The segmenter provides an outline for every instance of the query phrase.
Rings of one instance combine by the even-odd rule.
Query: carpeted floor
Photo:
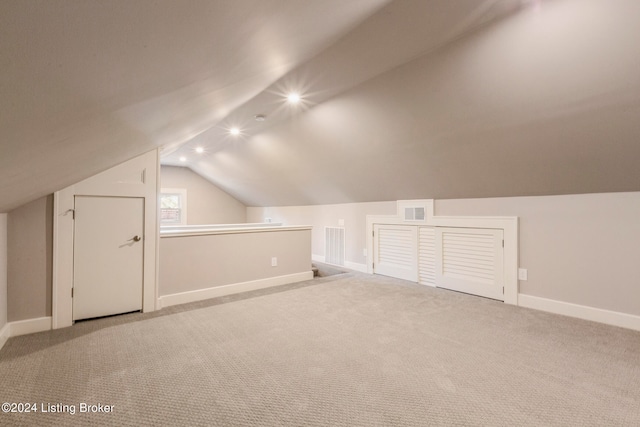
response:
[[[511,306],[490,300],[359,273],[347,273],[296,284],[174,307],[147,314],[133,314],[79,323],[69,328],[10,339],[0,353],[0,402],[36,403],[38,413],[0,413],[0,425],[80,425],[359,426],[477,425],[482,426],[640,426],[640,333],[632,331]],[[79,413],[81,403],[113,405],[113,413]],[[53,408],[67,412],[41,412]]]

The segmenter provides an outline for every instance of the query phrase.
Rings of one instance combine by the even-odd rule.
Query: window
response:
[[[186,189],[168,189],[162,188],[160,196],[160,221],[161,225],[187,225],[187,198]]]

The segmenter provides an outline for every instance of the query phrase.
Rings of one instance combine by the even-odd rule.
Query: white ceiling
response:
[[[293,205],[424,198],[479,197],[639,190],[640,122],[640,43],[640,2],[633,0],[371,0],[81,1],[0,1],[0,213],[78,181],[155,147],[163,147],[162,163],[188,166],[248,205]],[[288,90],[301,91],[304,105],[292,108],[283,101]],[[233,125],[243,129],[239,138],[226,133]],[[253,121],[254,114],[266,114],[265,123]]]

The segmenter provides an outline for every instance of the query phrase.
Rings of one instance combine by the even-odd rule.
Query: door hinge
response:
[[[72,288],[71,291],[71,296],[73,299],[74,295],[74,288]]]
[[[375,263],[372,263],[372,269],[375,270]]]
[[[75,209],[68,209],[65,213],[65,215],[70,212],[72,213],[72,219],[75,220]]]
[[[503,285],[503,291],[502,289],[503,292],[503,296],[504,294],[504,287]]]
[[[502,246],[504,249],[504,238],[502,241]]]
[[[372,237],[375,237],[375,232],[376,231],[372,230]]]

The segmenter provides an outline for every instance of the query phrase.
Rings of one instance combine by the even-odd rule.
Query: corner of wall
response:
[[[9,326],[7,322],[7,313],[8,309],[7,304],[7,213],[0,213],[0,350],[9,337]]]

